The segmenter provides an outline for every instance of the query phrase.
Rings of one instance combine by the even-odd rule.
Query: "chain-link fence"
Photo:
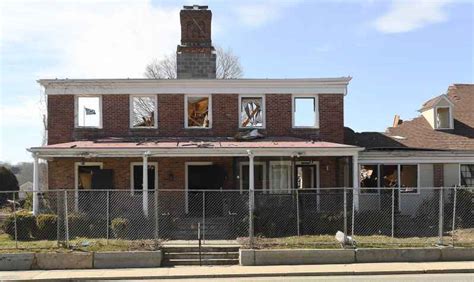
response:
[[[159,190],[155,191],[107,190],[58,190],[37,192],[38,210],[34,216],[32,211],[33,193],[5,192],[0,193],[0,249],[49,249],[62,247],[92,249],[155,249],[164,241],[187,244],[197,242],[199,234],[202,240],[213,244],[235,242],[254,247],[298,247],[309,248],[342,246],[335,236],[338,231],[343,232],[343,240],[356,247],[425,246],[443,245],[450,246],[474,246],[474,190],[467,188],[416,188],[412,189],[386,188],[364,189],[340,188],[321,188],[317,189],[292,189],[275,191],[257,190],[252,193],[247,190]]]

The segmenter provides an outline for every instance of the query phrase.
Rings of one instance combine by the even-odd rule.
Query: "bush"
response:
[[[128,219],[124,218],[116,218],[112,220],[111,225],[112,230],[116,238],[121,239],[125,239],[127,236],[130,223],[130,222]]]
[[[37,216],[36,220],[37,228],[36,233],[35,235],[36,239],[45,240],[53,240],[57,238],[57,223],[58,219],[57,215],[51,214],[41,214]]]
[[[69,236],[71,239],[75,237],[88,237],[90,229],[89,228],[89,224],[88,219],[86,215],[82,213],[70,213],[68,216],[68,224]]]
[[[18,240],[30,240],[36,232],[36,220],[34,215],[29,212],[25,211],[16,212],[17,230],[17,236]],[[4,223],[4,231],[9,235],[11,239],[15,239],[15,214],[10,214],[7,218]]]

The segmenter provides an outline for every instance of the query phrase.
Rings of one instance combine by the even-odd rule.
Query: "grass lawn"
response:
[[[72,250],[79,251],[116,251],[139,250],[155,250],[160,248],[161,242],[156,242],[152,240],[127,240],[109,239],[111,240],[92,238],[76,238],[70,241],[70,250],[63,246],[58,246],[57,240],[42,240],[18,241],[18,249],[14,240],[11,240],[7,234],[0,234],[0,253],[25,252],[68,252]],[[337,249],[342,247],[336,241],[333,235],[308,235],[304,236],[294,236],[278,238],[271,238],[255,237],[255,247],[262,249],[291,248],[318,249],[328,248]],[[435,247],[438,241],[438,237],[425,237],[393,238],[386,236],[372,235],[374,236],[355,236],[358,248],[388,248],[411,247]],[[454,245],[457,247],[469,247],[474,248],[474,229],[456,230]],[[449,245],[452,243],[450,234],[446,234],[444,238],[444,244]],[[239,238],[238,242],[244,246],[248,246],[248,238]]]

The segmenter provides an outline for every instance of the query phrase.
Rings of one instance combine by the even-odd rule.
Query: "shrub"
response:
[[[17,236],[18,240],[27,240],[31,239],[36,232],[36,220],[34,215],[26,211],[20,211],[16,212],[17,230]],[[13,240],[15,237],[15,214],[10,214],[7,218],[4,223],[4,230]]]
[[[116,218],[112,220],[111,225],[112,230],[116,238],[123,239],[125,239],[127,236],[130,223],[130,222],[128,219],[124,218]]]
[[[72,213],[68,215],[68,224],[69,236],[71,239],[75,237],[85,237],[89,236],[89,230],[90,232],[88,219],[86,215],[82,213]]]
[[[36,233],[35,235],[36,239],[45,240],[52,240],[56,239],[57,235],[57,223],[58,219],[57,215],[51,214],[41,214],[37,216],[36,220],[37,228]]]

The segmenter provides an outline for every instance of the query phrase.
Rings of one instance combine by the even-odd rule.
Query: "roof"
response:
[[[33,152],[61,154],[61,152],[78,154],[83,153],[106,152],[125,152],[133,154],[142,154],[149,151],[154,154],[191,153],[195,154],[218,153],[223,152],[230,153],[247,154],[247,150],[258,151],[287,151],[298,150],[305,151],[309,150],[328,151],[332,151],[343,150],[349,152],[356,152],[363,149],[355,146],[328,142],[316,141],[287,137],[270,137],[249,141],[239,141],[229,138],[196,138],[185,137],[181,138],[149,138],[140,140],[124,138],[108,138],[92,141],[76,141],[64,143],[48,145],[41,147],[34,147],[28,150]]]
[[[346,143],[371,149],[421,150],[474,150],[474,84],[454,84],[448,88],[447,96],[453,105],[454,129],[450,130],[434,130],[423,116],[420,116],[408,121],[404,121],[400,126],[387,128],[386,132],[381,133],[375,132],[368,132],[356,133],[347,128],[345,133]],[[439,96],[426,102],[424,105],[435,105],[441,98]]]
[[[101,95],[106,94],[167,94],[201,94],[205,93],[220,94],[260,94],[264,93],[275,94],[347,94],[347,86],[352,77],[338,77],[336,78],[305,78],[283,79],[41,79],[37,82],[44,87],[46,95],[70,95],[93,94]]]
[[[444,94],[443,94],[429,100],[423,104],[421,109],[419,110],[420,112],[434,107],[442,100],[446,100],[447,101],[452,105],[453,105],[448,96]]]

